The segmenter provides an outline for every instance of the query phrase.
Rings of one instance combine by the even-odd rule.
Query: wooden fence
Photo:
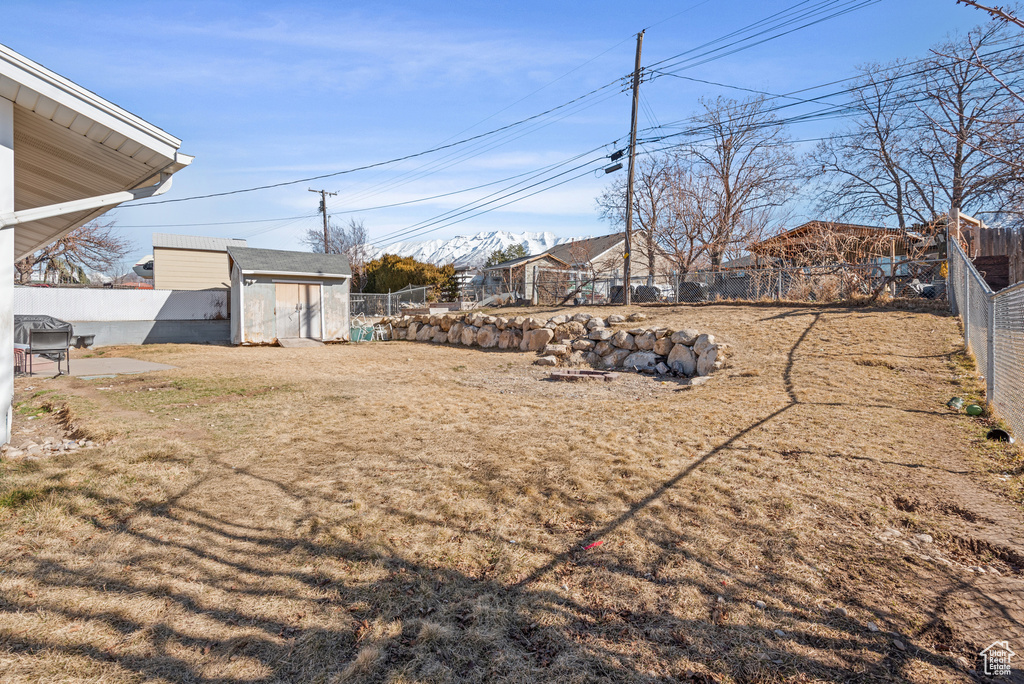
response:
[[[974,260],[977,268],[993,273],[998,271],[1000,284],[1005,276],[1004,287],[1024,281],[1024,229],[990,228],[986,227],[981,229],[966,230],[963,236],[967,245],[966,251]]]

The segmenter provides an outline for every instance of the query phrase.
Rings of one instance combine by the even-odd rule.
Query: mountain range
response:
[[[446,240],[410,241],[397,242],[381,248],[374,247],[370,248],[370,258],[376,258],[384,254],[393,254],[404,257],[410,256],[420,261],[441,265],[455,262],[456,267],[482,267],[491,253],[499,249],[504,250],[513,245],[522,245],[530,255],[541,253],[556,245],[578,238],[560,238],[549,232],[535,232],[513,233],[505,231],[490,231],[467,236],[458,236]]]

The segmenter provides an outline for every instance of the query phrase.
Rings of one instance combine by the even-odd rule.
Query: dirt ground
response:
[[[15,442],[47,436],[94,440],[98,445],[0,465],[0,681],[335,682],[658,682],[977,681],[978,651],[1000,639],[1024,654],[1024,461],[1018,448],[984,441],[989,418],[970,418],[945,407],[948,398],[978,392],[954,318],[934,313],[836,308],[718,305],[643,309],[652,324],[710,332],[731,345],[727,366],[700,388],[628,374],[615,383],[555,383],[527,354],[399,342],[298,349],[162,345],[101,350],[177,366],[175,370],[114,378],[17,381]]]

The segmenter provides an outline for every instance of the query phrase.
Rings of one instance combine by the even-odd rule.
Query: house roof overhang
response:
[[[14,214],[0,215],[0,227],[15,230],[15,258],[19,260],[125,201],[163,194],[170,186],[171,175],[189,164],[193,158],[180,152],[181,141],[153,125],[0,44],[0,97],[13,102]]]

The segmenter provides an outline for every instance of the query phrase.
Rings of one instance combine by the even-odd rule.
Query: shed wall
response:
[[[160,290],[168,289],[185,290],[226,289],[230,287],[230,270],[229,259],[226,251],[212,251],[176,249],[158,247],[154,249],[154,288]]]
[[[232,273],[236,288],[240,293],[239,311],[243,312],[238,321],[238,336],[232,334],[233,341],[241,342],[241,333],[244,326],[244,342],[248,344],[271,344],[277,342],[276,291],[276,282],[295,282],[320,284],[322,299],[321,317],[323,322],[323,341],[349,341],[349,279],[325,279],[283,276],[240,275],[238,271]]]

